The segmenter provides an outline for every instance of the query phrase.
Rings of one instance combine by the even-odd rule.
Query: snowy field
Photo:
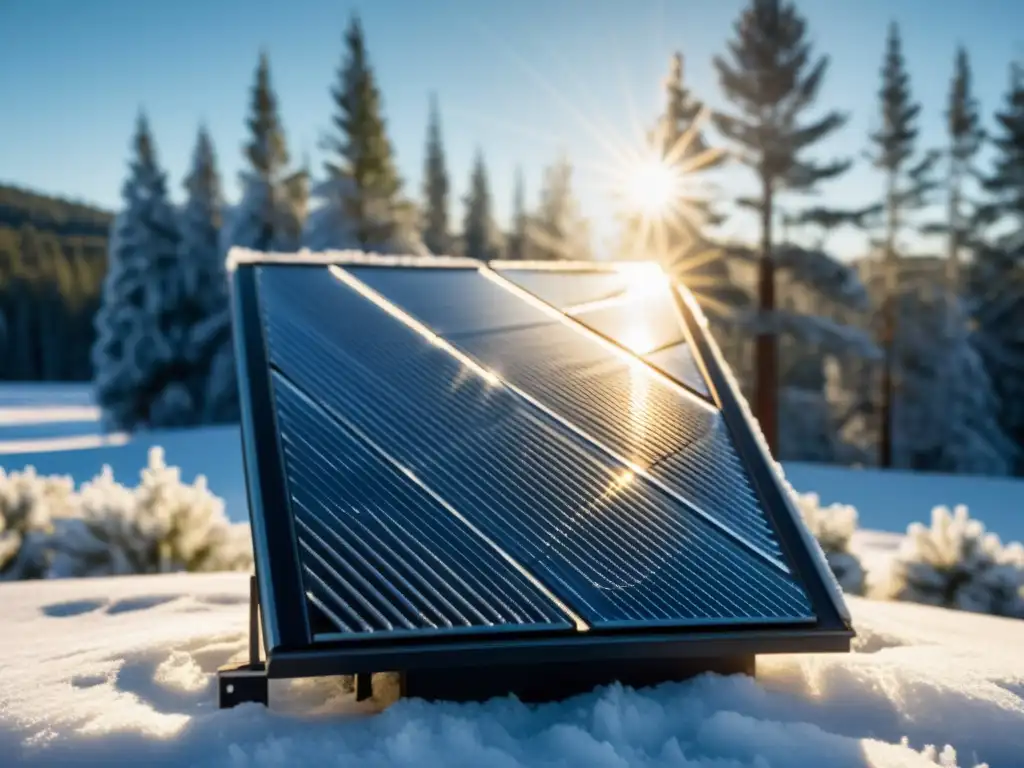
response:
[[[131,766],[417,766],[588,768],[712,768],[912,766],[1024,766],[1024,622],[950,612],[909,604],[850,600],[859,636],[855,654],[760,657],[757,680],[710,676],[642,691],[612,687],[556,704],[527,707],[508,697],[479,705],[429,704],[414,700],[399,701],[370,719],[379,703],[357,703],[331,679],[273,684],[271,711],[252,704],[223,712],[215,709],[214,669],[230,660],[244,658],[247,580],[243,574],[153,576],[3,585],[4,623],[15,631],[0,632],[0,764]]]
[[[853,655],[761,658],[757,680],[708,677],[639,692],[614,687],[557,704],[529,708],[509,698],[480,705],[435,705],[403,700],[370,719],[382,702],[358,704],[331,679],[275,685],[271,712],[252,706],[218,713],[212,674],[219,665],[245,656],[247,578],[239,573],[11,583],[0,588],[0,765],[284,766],[288,765],[415,766],[673,767],[764,768],[771,766],[1024,766],[1024,622],[933,609],[911,604],[850,600],[859,638]],[[235,428],[170,431],[132,436],[104,434],[87,388],[79,386],[0,386],[0,465],[13,471],[31,463],[43,474],[68,474],[81,483],[110,463],[118,479],[134,485],[150,445],[164,445],[168,462],[180,466],[185,481],[204,473],[234,521],[247,519],[238,434]],[[1024,539],[1023,483],[788,465],[786,474],[796,488],[858,507],[862,526],[853,545],[870,572],[885,568],[909,522],[927,520],[932,505],[964,503],[1005,540]]]

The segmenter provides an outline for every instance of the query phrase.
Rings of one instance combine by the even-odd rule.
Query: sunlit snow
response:
[[[850,600],[859,636],[854,654],[760,657],[757,680],[708,676],[639,692],[614,686],[561,703],[529,707],[509,698],[462,706],[402,699],[372,718],[376,705],[359,704],[331,679],[274,684],[270,712],[254,704],[223,712],[216,710],[213,673],[219,665],[245,656],[247,577],[242,573],[12,583],[2,587],[5,629],[0,640],[0,763],[238,766],[318,765],[371,766],[751,766],[923,766],[936,764],[922,753],[929,744],[945,750],[944,766],[1019,766],[1024,750],[1024,622],[951,612],[914,605]]]

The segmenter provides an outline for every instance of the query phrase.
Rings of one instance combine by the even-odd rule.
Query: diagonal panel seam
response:
[[[575,625],[577,631],[585,632],[590,630],[590,625],[574,611],[540,579],[489,536],[464,516],[459,511],[419,478],[416,474],[388,452],[361,429],[349,420],[328,406],[318,403],[307,395],[285,372],[274,366],[273,370],[290,389],[309,406],[347,431],[381,459],[408,478],[466,527],[481,541],[492,549],[548,599]]]
[[[650,467],[645,467],[623,456],[528,393],[505,379],[500,379],[501,385],[575,434],[606,455],[621,463],[711,525],[719,532],[769,564],[782,573],[792,577],[792,573],[785,563],[763,549],[731,526],[719,520],[694,502],[681,494],[650,472]],[[669,383],[673,390],[685,393],[688,399],[718,414],[719,409],[702,397],[633,356],[628,352],[575,319],[568,316],[501,275],[486,267],[480,267],[480,274],[515,294],[522,294],[545,311],[557,315],[562,321],[599,339],[603,344],[612,346],[617,353],[630,356],[630,361],[643,366],[651,372],[652,377]],[[367,286],[363,286],[362,292],[370,299],[391,305],[386,298],[378,294]],[[346,275],[349,279],[359,281],[354,276]],[[458,355],[468,357],[460,349]],[[483,368],[474,361],[475,368]],[[487,370],[490,377],[495,375]]]

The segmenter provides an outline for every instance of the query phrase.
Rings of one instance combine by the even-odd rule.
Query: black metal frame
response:
[[[244,462],[257,570],[250,587],[250,663],[218,672],[219,705],[225,707],[246,701],[268,702],[268,679],[356,674],[357,698],[372,695],[371,673],[389,670],[435,672],[470,679],[476,667],[491,668],[556,664],[587,665],[608,675],[640,658],[677,666],[684,660],[737,659],[736,669],[752,668],[754,654],[848,651],[854,634],[841,596],[822,559],[815,556],[817,544],[810,540],[756,437],[713,344],[700,327],[700,320],[680,296],[676,297],[684,327],[714,396],[779,540],[787,564],[806,589],[818,622],[801,627],[757,626],[671,630],[649,628],[633,631],[600,632],[509,633],[490,637],[379,639],[369,637],[361,643],[334,643],[314,640],[298,559],[298,547],[291,516],[258,293],[258,261],[237,264],[232,277],[233,324],[241,406]],[[258,638],[261,628],[266,662],[260,659]],[[298,259],[295,268],[324,267],[323,262],[305,265]],[[603,271],[601,264],[570,268]]]

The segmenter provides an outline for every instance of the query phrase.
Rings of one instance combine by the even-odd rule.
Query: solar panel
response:
[[[805,594],[793,579],[642,478],[630,477],[626,465],[588,450],[584,443],[507,390],[466,371],[460,361],[325,272],[268,267],[262,285],[271,363],[331,414],[375,438],[397,465],[403,467],[566,600],[567,605],[589,625],[611,627],[643,621],[668,624],[800,622],[814,619]],[[343,322],[322,324],[328,305]],[[486,334],[469,339],[497,338],[503,334]]]
[[[537,320],[521,328],[478,335],[451,334],[450,340],[456,347],[548,410],[563,424],[567,423],[631,467],[641,466],[653,480],[685,499],[758,550],[781,561],[781,551],[763,511],[758,506],[743,470],[733,473],[727,485],[708,475],[707,466],[738,467],[734,449],[723,430],[718,412],[709,402],[678,390],[627,354],[618,354],[566,321],[543,325],[544,311],[525,303],[512,292],[490,294],[488,309],[500,316],[507,312],[505,305],[519,306],[527,315],[531,309]],[[386,273],[378,272],[377,288],[389,299],[399,295],[391,292]],[[418,294],[417,305],[424,308],[431,300],[427,291]],[[400,285],[405,292],[410,289],[409,279],[404,277]],[[681,458],[669,464],[665,460],[678,454]],[[479,284],[491,282],[478,275]]]
[[[643,359],[653,366],[704,396],[710,398],[710,393],[706,382],[694,358],[692,350],[688,344],[684,342],[661,349],[643,355]]]
[[[690,305],[647,300],[640,315],[627,313],[623,300],[642,283],[643,274],[599,270],[375,259],[361,254],[298,254],[290,264],[277,255],[233,254],[233,316],[242,410],[242,434],[256,565],[250,620],[250,665],[218,674],[222,706],[268,697],[252,678],[396,671],[412,674],[462,666],[571,663],[602,670],[610,660],[724,657],[749,659],[752,653],[848,650],[852,631],[840,591],[756,438],[714,345]],[[625,321],[641,326],[662,348],[630,343]],[[262,616],[267,663],[261,668],[255,623]],[[648,352],[642,359],[623,346]]]

